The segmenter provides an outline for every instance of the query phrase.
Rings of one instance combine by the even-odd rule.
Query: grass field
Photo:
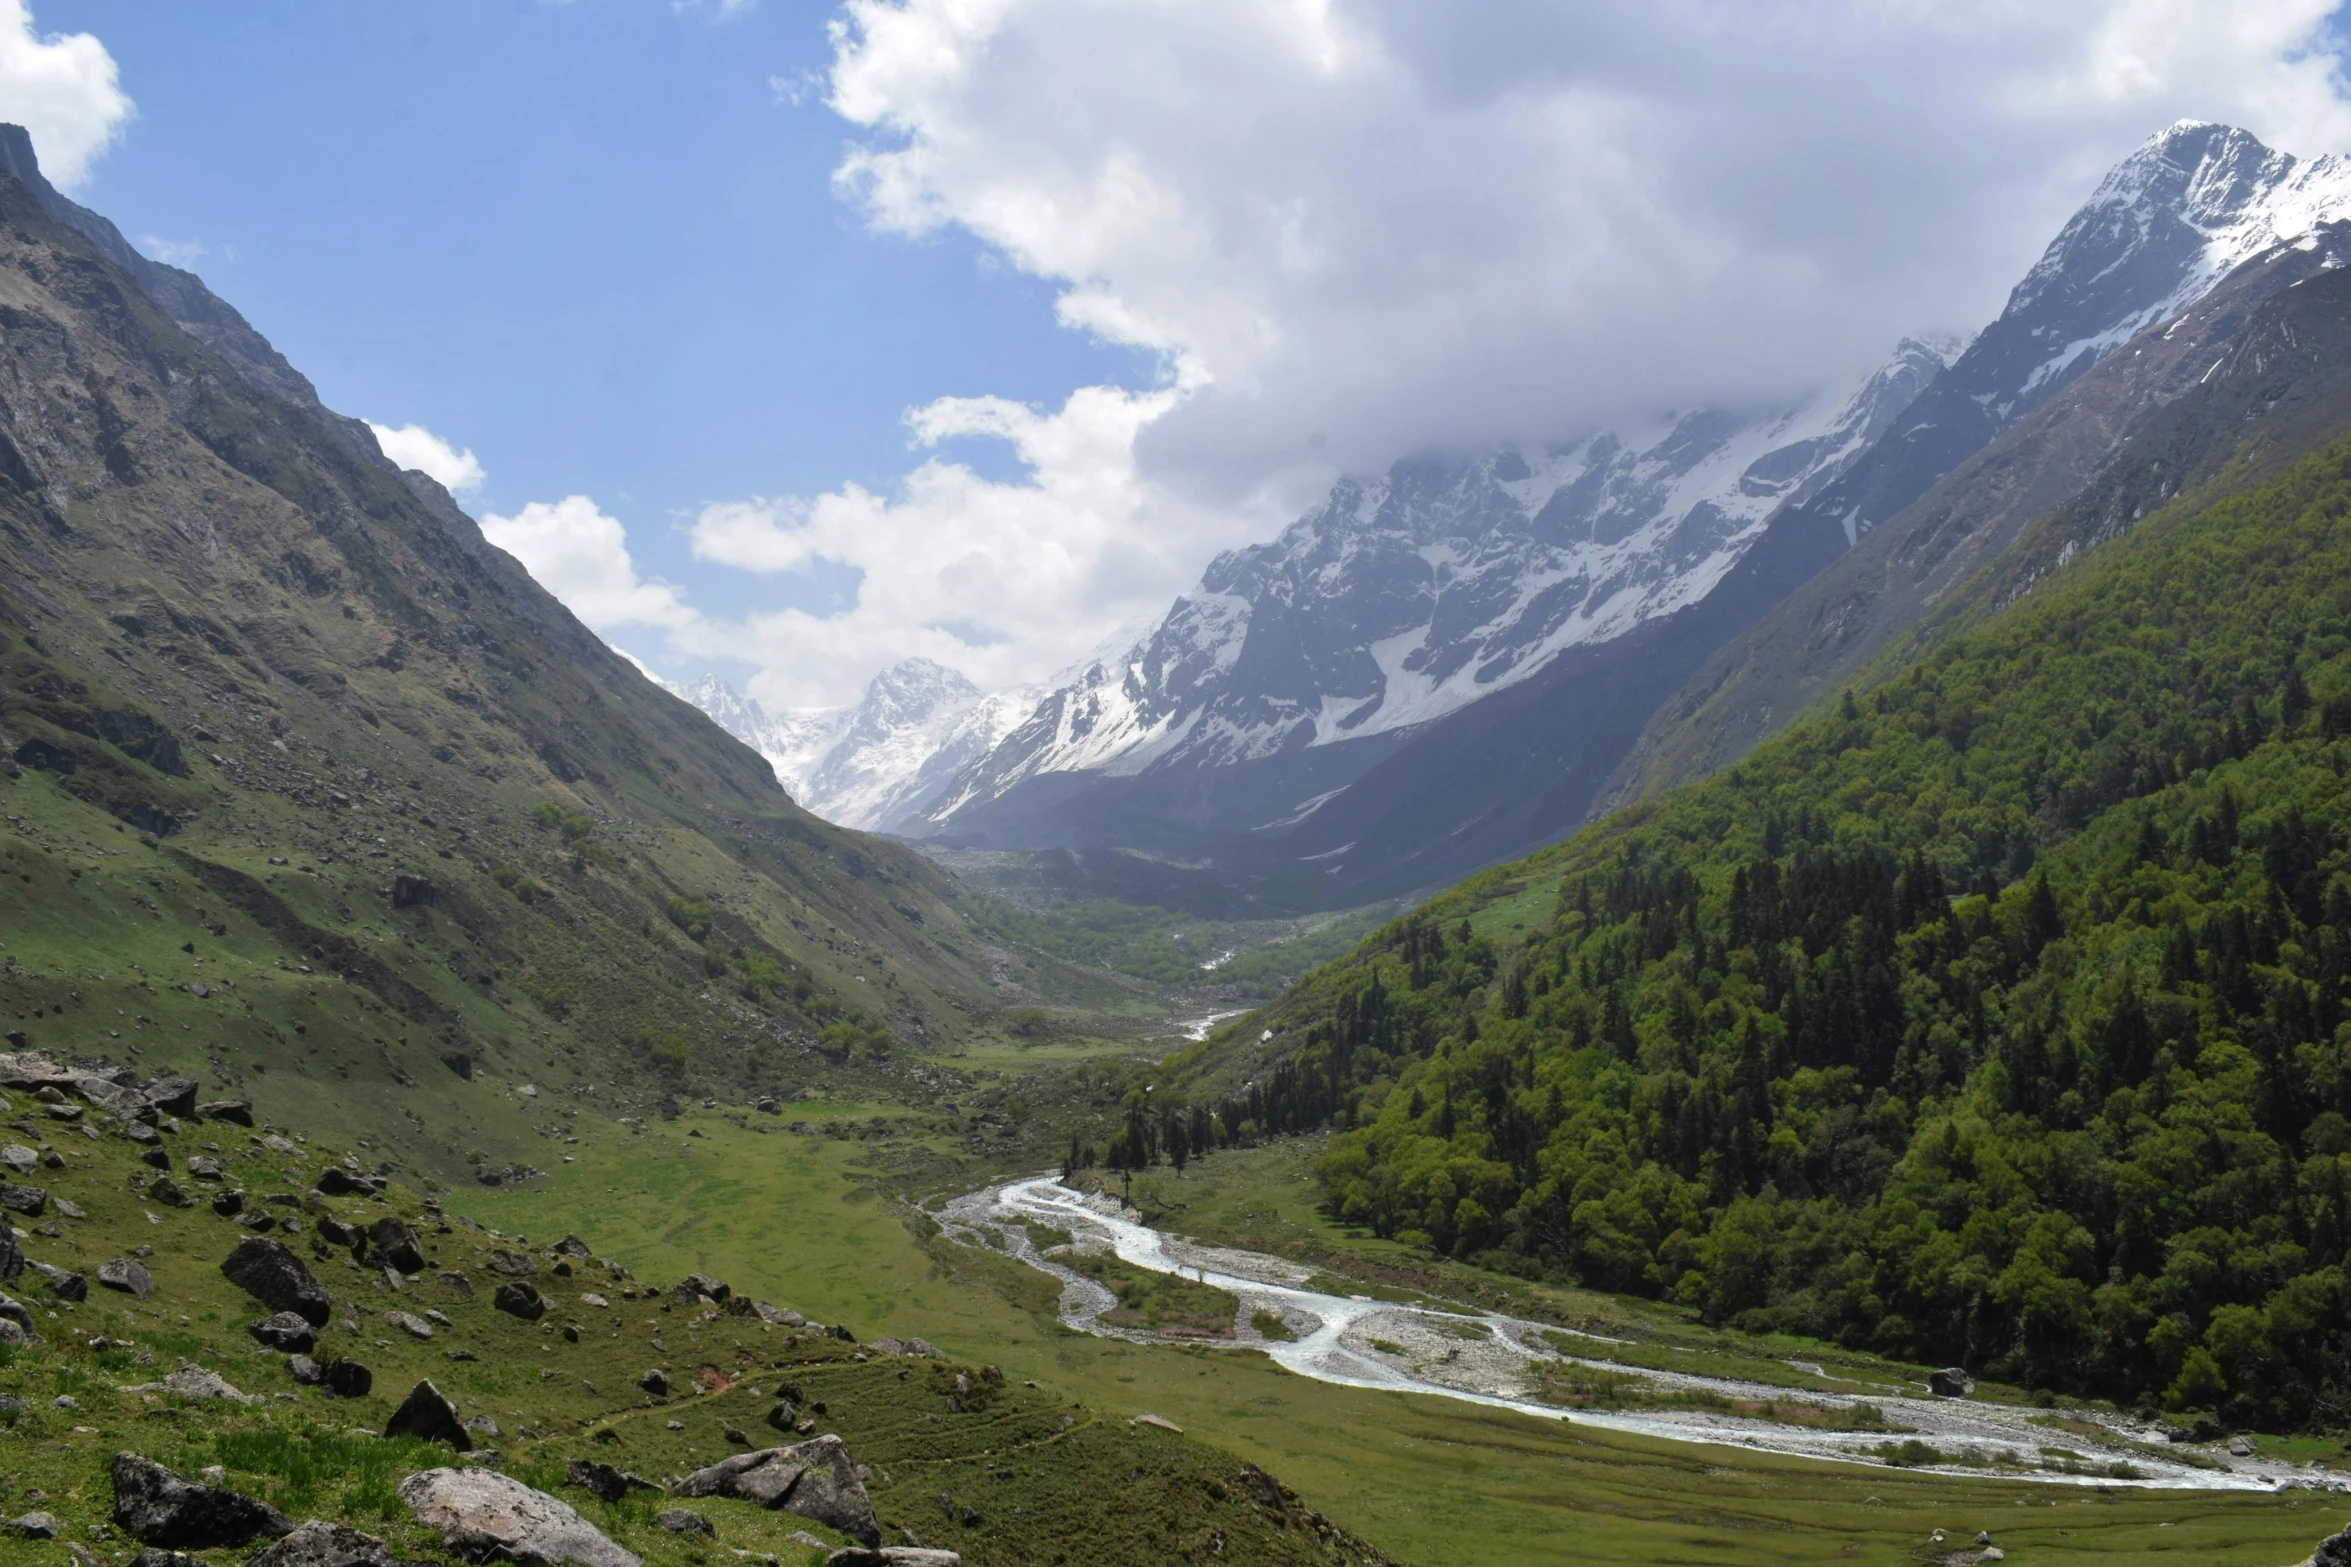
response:
[[[870,1323],[872,1331],[926,1336],[960,1359],[987,1361],[1119,1420],[1151,1412],[1282,1477],[1336,1522],[1406,1561],[1464,1567],[1537,1562],[1912,1562],[1931,1559],[1930,1532],[1939,1527],[1961,1542],[1988,1528],[2013,1560],[2113,1564],[2167,1552],[2173,1560],[2285,1567],[2351,1517],[2333,1497],[2174,1493],[1961,1480],[1888,1468],[1818,1464],[1632,1437],[1440,1400],[1338,1388],[1289,1375],[1254,1350],[1137,1345],[1070,1334],[1052,1319],[1053,1282],[1006,1260],[926,1237],[927,1222],[899,1192],[904,1149],[875,1160],[861,1142],[771,1131],[705,1113],[631,1135],[600,1126],[584,1132],[566,1179],[532,1190],[485,1193],[467,1206],[487,1223],[537,1236],[575,1227],[599,1247],[640,1257],[652,1274],[701,1268],[814,1315]],[[1182,1184],[1189,1229],[1204,1234],[1234,1223],[1236,1240],[1276,1225],[1314,1226],[1291,1184],[1260,1168],[1217,1179],[1218,1156]],[[1604,1297],[1589,1297],[1593,1313],[1632,1311]]]

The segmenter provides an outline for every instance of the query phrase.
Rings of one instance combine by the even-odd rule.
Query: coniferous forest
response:
[[[1327,1125],[1340,1129],[1318,1172],[1333,1215],[1488,1267],[1683,1301],[1715,1323],[1812,1334],[2048,1388],[2270,1424],[2339,1423],[2351,1410],[2351,1023],[2351,444],[2337,444],[2271,480],[2213,501],[2193,495],[1939,647],[1885,668],[1719,778],[1622,814],[1535,858],[1488,874],[1390,926],[1270,1013],[1275,1054],[1214,1113],[1131,1115],[1111,1150],[1131,1160],[1170,1130],[1187,1145]],[[1503,896],[1556,884],[1548,914],[1515,936],[1480,933],[1471,917]],[[1172,1068],[1205,1082],[1231,1043],[1214,1041]]]

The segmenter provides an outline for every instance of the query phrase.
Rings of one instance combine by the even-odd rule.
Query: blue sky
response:
[[[285,3],[232,7],[157,5],[150,0],[51,0],[37,11],[43,28],[98,34],[139,109],[77,195],[166,259],[184,259],[314,379],[329,406],[386,424],[420,423],[478,454],[489,480],[465,501],[478,514],[581,491],[594,496],[713,611],[794,597],[795,584],[701,571],[661,535],[672,519],[723,496],[815,493],[850,479],[885,488],[911,465],[904,411],[949,393],[1056,402],[1075,385],[1152,375],[1150,363],[1054,324],[1049,284],[996,263],[959,230],[913,239],[872,234],[829,186],[849,129],[820,103],[827,7],[773,3],[720,19],[712,8],[493,0],[410,0],[398,7]],[[998,442],[967,441],[954,449],[986,470],[1012,466]],[[810,597],[846,585],[819,572]]]
[[[152,253],[193,266],[314,379],[331,406],[386,426],[420,425],[476,457],[487,479],[459,499],[592,627],[668,675],[719,669],[773,706],[843,701],[901,657],[932,656],[996,690],[1032,683],[1186,591],[1215,551],[1269,537],[1344,470],[1376,469],[1421,449],[1546,440],[1704,403],[1765,408],[1857,382],[1904,332],[1978,327],[2106,168],[2175,117],[2226,119],[2300,154],[2351,148],[2333,0],[2085,0],[2067,7],[1888,7],[1871,0],[420,0],[399,5],[0,0],[0,114],[29,124],[46,163]]]

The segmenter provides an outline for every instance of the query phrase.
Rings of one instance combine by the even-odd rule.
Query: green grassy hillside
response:
[[[762,760],[601,644],[426,479],[392,471],[363,427],[242,377],[13,181],[0,180],[0,844],[11,892],[0,900],[0,1021],[38,1047],[201,1073],[225,1092],[270,1076],[305,1123],[342,1138],[370,1136],[439,1178],[551,1163],[543,1138],[574,1108],[639,1115],[665,1097],[793,1095],[829,1082],[921,1092],[930,1058],[1003,1037],[1006,1014],[1036,1003],[1108,1015],[1137,1008],[1136,987],[1038,953],[1008,954],[971,899],[919,854],[817,821],[788,801]]]
[[[1342,1126],[1320,1173],[1331,1212],[1374,1231],[1489,1266],[1667,1297],[1723,1322],[1800,1331],[2041,1386],[2279,1426],[2351,1421],[2351,1339],[2342,1265],[2351,1236],[2351,1076],[2344,1072],[2344,978],[2351,954],[2351,446],[2336,445],[2252,490],[2179,503],[1873,690],[1859,691],[1719,778],[1626,813],[1535,859],[1490,873],[1385,930],[1356,955],[1169,1070],[1220,1107],[1220,1131]]]

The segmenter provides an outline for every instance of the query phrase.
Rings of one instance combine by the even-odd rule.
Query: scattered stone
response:
[[[799,1417],[795,1403],[789,1399],[783,1399],[770,1408],[764,1417],[765,1423],[777,1430],[789,1434],[796,1432]]]
[[[460,1452],[471,1451],[473,1443],[455,1404],[442,1394],[430,1380],[420,1380],[384,1427],[386,1437],[405,1436],[421,1440],[444,1442]]]
[[[1927,1380],[1930,1392],[1938,1396],[1958,1398],[1971,1395],[1975,1387],[1972,1378],[1963,1368],[1950,1367],[1930,1371]]]
[[[803,1443],[737,1455],[686,1476],[671,1489],[678,1497],[721,1496],[752,1501],[771,1510],[784,1509],[835,1529],[870,1546],[879,1546],[880,1532],[870,1499],[841,1438],[828,1434]]]
[[[38,1187],[0,1181],[0,1208],[36,1218],[45,1211],[48,1199],[46,1190]]]
[[[225,1178],[225,1168],[219,1160],[203,1155],[194,1155],[187,1162],[187,1172],[193,1179],[210,1182],[217,1182]]]
[[[407,1312],[395,1310],[383,1313],[383,1319],[416,1339],[431,1339],[434,1335],[434,1328],[427,1322]]]
[[[10,1143],[0,1147],[0,1167],[21,1175],[32,1175],[39,1166],[39,1156],[35,1150],[22,1144]]]
[[[590,1491],[604,1501],[616,1501],[633,1489],[661,1490],[659,1485],[638,1475],[601,1462],[573,1459],[567,1463],[566,1484]]]
[[[553,1253],[577,1259],[587,1259],[592,1256],[592,1252],[585,1242],[575,1234],[567,1234],[550,1248]]]
[[[79,1221],[87,1218],[87,1211],[68,1199],[52,1195],[51,1206],[60,1216]]]
[[[60,1301],[81,1302],[87,1299],[88,1284],[83,1275],[41,1261],[26,1259],[23,1266],[44,1279],[51,1293]]]
[[[722,1423],[722,1437],[733,1446],[750,1447],[750,1437],[734,1425]]]
[[[465,1423],[467,1430],[471,1433],[497,1439],[502,1433],[495,1420],[487,1415],[478,1415],[469,1419]]]
[[[100,1264],[96,1270],[97,1282],[105,1287],[129,1294],[141,1301],[147,1300],[154,1291],[154,1281],[143,1264],[132,1258],[116,1258]]]
[[[472,1299],[475,1293],[471,1278],[463,1272],[453,1271],[443,1271],[436,1274],[437,1281],[464,1299]]]
[[[224,1121],[250,1128],[254,1125],[251,1102],[243,1099],[228,1099],[201,1103],[196,1106],[195,1114],[199,1119]]]
[[[656,1397],[666,1396],[670,1385],[666,1372],[659,1368],[653,1368],[642,1374],[637,1380],[637,1385],[646,1392]]]
[[[673,1534],[698,1534],[715,1538],[716,1532],[714,1525],[704,1516],[687,1509],[677,1508],[662,1511],[656,1518],[661,1527]]]
[[[488,1265],[491,1271],[514,1278],[527,1278],[537,1274],[539,1267],[537,1260],[527,1253],[495,1247],[490,1253]]]
[[[1178,1435],[1182,1435],[1182,1428],[1171,1421],[1152,1413],[1145,1413],[1133,1417],[1130,1421],[1131,1425],[1152,1427]]]
[[[147,1148],[139,1157],[139,1162],[162,1171],[169,1171],[172,1167],[172,1161],[169,1152],[158,1144]]]
[[[396,1558],[381,1540],[352,1528],[324,1520],[311,1520],[247,1561],[244,1567],[421,1567]]]
[[[248,1334],[267,1347],[286,1351],[306,1352],[315,1346],[317,1330],[305,1318],[291,1311],[283,1311],[255,1321],[248,1326]]]
[[[2232,1457],[2250,1457],[2255,1455],[2256,1449],[2251,1439],[2243,1434],[2231,1438],[2227,1446],[2227,1451]]]
[[[264,1233],[276,1227],[276,1220],[272,1215],[264,1211],[256,1209],[241,1213],[233,1220],[236,1224],[256,1234]]]
[[[128,1567],[209,1567],[201,1556],[152,1547],[141,1549],[132,1559]]]
[[[215,1400],[246,1404],[257,1404],[265,1401],[259,1396],[244,1393],[210,1370],[188,1363],[165,1377],[160,1385],[163,1389],[192,1400]]]
[[[951,1550],[907,1546],[872,1548],[854,1546],[832,1551],[826,1557],[826,1567],[961,1567],[961,1555]]]
[[[911,1356],[944,1358],[942,1352],[926,1340],[918,1337],[911,1337],[906,1339],[886,1338],[875,1341],[870,1347],[875,1352],[883,1355],[904,1357]]]
[[[37,1510],[8,1521],[7,1527],[13,1532],[30,1539],[45,1540],[57,1538],[64,1527],[52,1514]]]
[[[668,1292],[678,1304],[691,1305],[706,1297],[715,1302],[725,1303],[731,1293],[729,1286],[704,1274],[697,1272],[688,1275]]]
[[[147,1189],[147,1195],[158,1203],[178,1209],[185,1209],[195,1206],[195,1199],[168,1176],[164,1175],[152,1180]]]
[[[325,1326],[331,1314],[331,1303],[326,1291],[298,1256],[281,1242],[257,1237],[240,1242],[221,1265],[222,1274],[277,1312],[292,1311],[319,1328]]]
[[[545,1312],[547,1302],[532,1285],[518,1280],[498,1285],[492,1301],[496,1309],[526,1320],[536,1321]]]
[[[320,1387],[333,1396],[351,1398],[364,1397],[372,1389],[372,1373],[363,1363],[344,1358],[331,1358],[321,1363],[305,1353],[288,1356],[286,1364],[288,1372],[297,1382]]]
[[[199,1550],[243,1544],[258,1535],[281,1537],[293,1531],[293,1523],[269,1504],[229,1490],[190,1482],[163,1466],[134,1453],[120,1452],[112,1459],[111,1476],[115,1497],[112,1517],[116,1526],[147,1545]]]
[[[585,1567],[641,1567],[641,1559],[608,1539],[566,1504],[492,1470],[440,1468],[413,1474],[399,1484],[399,1495],[415,1512],[419,1522],[440,1532],[451,1552],[478,1562],[493,1556],[552,1567],[571,1561]]]
[[[580,1297],[581,1304],[600,1309],[608,1308],[609,1304],[607,1298],[596,1292],[585,1292]]]

